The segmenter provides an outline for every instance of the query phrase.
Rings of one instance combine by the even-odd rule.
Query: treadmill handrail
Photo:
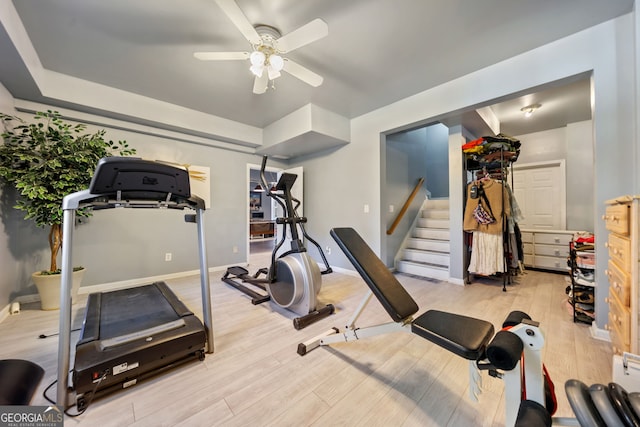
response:
[[[134,198],[136,199],[123,198],[121,192],[105,194],[92,194],[88,188],[68,195],[63,198],[62,210],[77,210],[82,208],[93,207],[99,209],[105,209],[122,207],[129,208],[164,208],[183,209],[187,208],[195,210],[198,209],[205,209],[205,203],[203,199],[197,196],[192,195],[188,198],[165,193],[158,193],[159,196],[164,194],[165,198]]]

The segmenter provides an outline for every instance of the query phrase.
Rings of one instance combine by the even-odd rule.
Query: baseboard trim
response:
[[[2,323],[5,319],[9,317],[10,313],[10,308],[11,304],[8,304],[0,310],[0,323]]]
[[[352,276],[356,277],[360,277],[359,273],[358,273],[354,270],[339,267],[335,267],[333,266],[331,267],[334,272],[336,272]]]
[[[27,295],[22,295],[15,298],[9,305],[9,308],[12,302],[17,302],[21,304],[25,304],[39,302],[40,298],[38,294],[29,294]]]
[[[87,294],[99,292],[104,292],[141,286],[154,282],[181,278],[200,274],[200,269],[196,270],[193,270],[167,274],[127,280],[100,284],[88,286],[81,286],[78,291],[78,294]],[[212,273],[225,270],[232,265],[220,266],[208,268],[209,273]]]
[[[452,284],[456,285],[465,286],[465,284],[464,279],[450,278],[447,281]]]
[[[81,286],[78,291],[78,294],[83,295],[98,292],[105,292],[139,286],[159,281],[181,278],[200,274],[200,269],[147,277],[114,282],[105,283],[87,286]],[[7,305],[0,310],[0,322],[4,321],[10,314],[10,307],[13,302],[17,302],[23,304],[35,303],[40,301],[39,294],[34,294],[22,295],[17,297]],[[209,268],[209,273],[214,273],[226,270],[231,264],[230,265],[218,266]]]
[[[601,329],[597,327],[595,322],[593,322],[591,326],[590,331],[592,338],[597,339],[602,341],[611,342],[609,330]]]

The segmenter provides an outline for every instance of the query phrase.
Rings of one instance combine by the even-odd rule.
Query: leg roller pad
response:
[[[522,320],[531,320],[531,317],[527,314],[521,311],[512,311],[506,318],[503,323],[502,327],[504,328],[508,327],[512,327],[522,323]]]
[[[509,371],[515,368],[518,362],[520,361],[523,350],[523,344],[520,338],[516,335],[508,331],[499,331],[488,346],[486,352],[487,357],[493,366],[499,369]]]

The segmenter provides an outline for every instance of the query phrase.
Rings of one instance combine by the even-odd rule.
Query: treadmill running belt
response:
[[[73,381],[79,407],[83,406],[92,396],[131,386],[143,379],[183,362],[196,359],[203,360],[206,336],[203,324],[177,297],[164,282],[157,282],[144,286],[115,291],[89,294],[82,331],[76,346]]]
[[[125,335],[174,321],[178,316],[168,301],[156,286],[148,285],[140,287],[105,293],[101,296],[100,325],[100,339],[103,340]]]

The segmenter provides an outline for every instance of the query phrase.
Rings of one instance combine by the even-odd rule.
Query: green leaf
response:
[[[62,199],[68,194],[88,188],[99,159],[117,153],[122,156],[136,154],[133,148],[122,150],[129,145],[124,141],[113,142],[103,139],[107,131],[101,130],[94,133],[84,133],[87,126],[81,123],[73,124],[65,122],[57,111],[48,110],[44,112],[35,112],[34,123],[27,123],[18,117],[0,113],[0,119],[3,129],[1,136],[4,141],[0,146],[0,177],[4,183],[15,187],[20,195],[14,208],[25,212],[25,219],[33,219],[38,226],[47,227],[62,223]],[[90,216],[91,212],[85,209],[77,211],[77,215]]]

